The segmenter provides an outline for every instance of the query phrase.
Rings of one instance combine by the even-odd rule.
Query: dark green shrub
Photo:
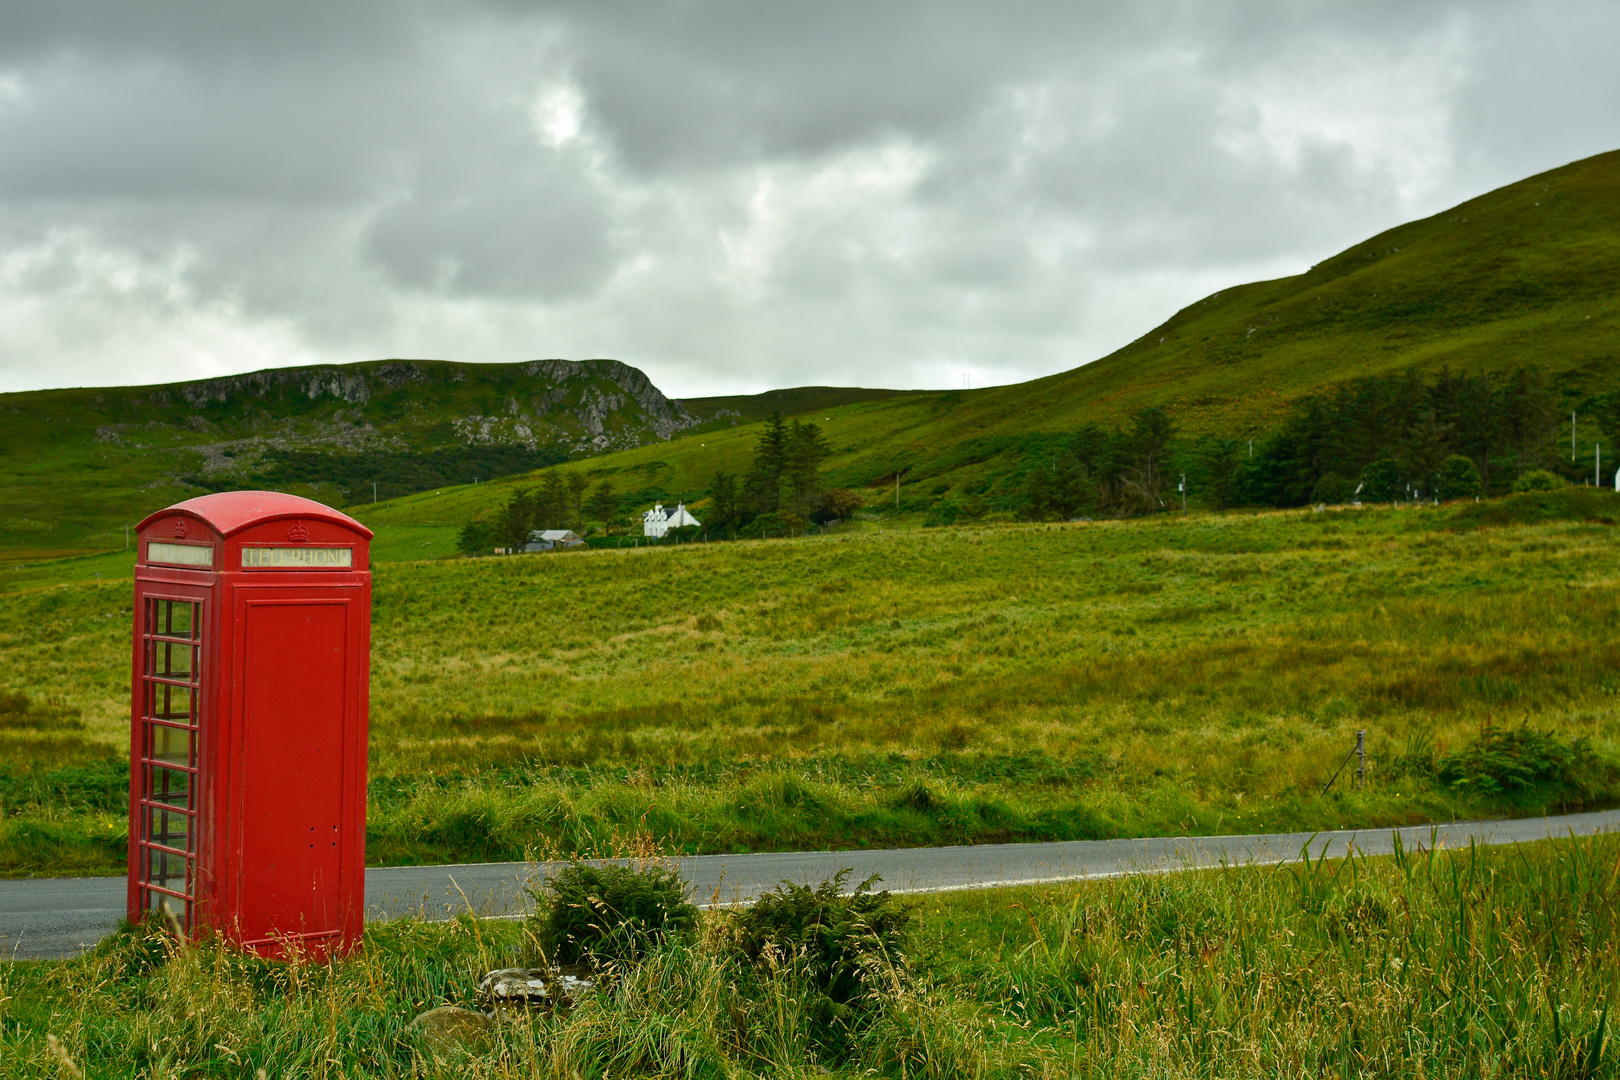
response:
[[[495,547],[501,546],[501,538],[495,523],[481,520],[468,520],[458,532],[457,543],[458,551],[469,555],[490,554]]]
[[[850,896],[843,893],[850,870],[846,869],[815,887],[784,882],[736,917],[739,945],[746,960],[783,965],[794,969],[812,988],[840,1008],[853,1004],[871,988],[868,984],[870,964],[886,962],[901,968],[913,915],[886,891],[871,892],[876,876],[864,880]]]
[[[1515,479],[1510,489],[1512,493],[1521,493],[1535,491],[1549,491],[1558,489],[1566,486],[1565,481],[1554,473],[1544,469],[1533,469],[1525,472]]]
[[[955,523],[959,513],[958,509],[954,502],[948,499],[943,499],[933,504],[923,522],[924,527],[950,526]]]
[[[1492,795],[1510,795],[1542,792],[1586,796],[1601,782],[1601,767],[1585,737],[1565,742],[1553,734],[1524,726],[1499,732],[1487,726],[1472,745],[1440,758],[1434,771],[1439,780],[1455,789],[1466,789]]]
[[[687,933],[696,926],[698,910],[686,897],[686,884],[673,868],[651,865],[639,868],[573,863],[548,880],[536,897],[538,909],[531,926],[535,939],[548,960],[561,964],[634,962],[668,937]]]
[[[1483,486],[1477,467],[1471,459],[1462,455],[1449,455],[1441,464],[1436,477],[1435,497],[1442,501],[1461,498],[1476,498],[1482,494]]]
[[[1324,473],[1312,491],[1311,502],[1329,505],[1340,505],[1350,502],[1355,493],[1355,483],[1335,473]]]
[[[1399,463],[1392,459],[1385,458],[1372,462],[1363,468],[1360,478],[1362,487],[1361,500],[1367,503],[1395,502],[1405,495],[1405,482]]]

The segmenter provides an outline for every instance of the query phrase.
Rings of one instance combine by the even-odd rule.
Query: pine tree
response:
[[[612,481],[604,478],[583,505],[583,513],[595,520],[602,522],[606,533],[611,534],[618,512],[618,506]]]
[[[788,457],[789,429],[781,411],[774,411],[767,420],[755,446],[754,464],[744,483],[749,499],[758,513],[772,513],[782,509],[781,488]]]

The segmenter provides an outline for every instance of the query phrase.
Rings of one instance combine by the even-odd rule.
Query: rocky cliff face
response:
[[[154,473],[179,483],[209,486],[266,481],[289,455],[305,455],[298,468],[316,475],[328,459],[340,474],[336,458],[310,461],[307,455],[367,456],[367,474],[388,469],[372,461],[378,457],[432,459],[431,476],[449,476],[447,462],[475,477],[536,468],[539,464],[659,441],[704,421],[661,392],[640,370],[615,360],[542,360],[491,366],[427,360],[391,360],[352,365],[275,369],[164,386],[48,392],[31,396],[28,407],[55,430],[117,458],[147,458]],[[402,474],[428,476],[420,469],[403,468]]]
[[[665,439],[699,421],[681,404],[668,398],[639,370],[616,360],[540,360],[516,365],[476,365],[429,361],[391,361],[342,367],[332,366],[270,370],[154,388],[143,394],[144,403],[161,407],[186,406],[212,414],[240,409],[250,414],[304,414],[322,403],[349,405],[368,415],[373,404],[410,408],[418,390],[429,396],[434,387],[447,386],[460,392],[452,396],[465,399],[466,409],[451,408],[437,421],[450,424],[460,437],[472,443],[503,440],[530,443],[547,435],[566,441],[568,430],[577,427],[586,437],[572,441],[591,444],[602,438],[619,444],[632,435]],[[492,391],[501,398],[499,411],[487,415],[488,402],[477,400]]]
[[[701,421],[663,393],[640,370],[615,360],[539,360],[515,365],[479,365],[432,361],[387,361],[367,364],[270,370],[140,390],[134,403],[167,425],[182,424],[224,436],[208,460],[213,467],[228,467],[227,444],[241,442],[307,448],[373,446],[415,451],[451,445],[512,445],[537,450],[553,447],[573,455],[619,449],[670,436]],[[129,424],[99,425],[96,438],[110,443],[123,438]]]

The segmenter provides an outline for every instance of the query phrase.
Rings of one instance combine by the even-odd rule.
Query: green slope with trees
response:
[[[1014,386],[829,402],[799,417],[820,426],[830,445],[821,469],[825,488],[861,490],[869,510],[899,509],[942,522],[983,509],[1001,515],[1133,514],[1167,507],[1185,475],[1191,505],[1293,505],[1350,498],[1375,462],[1369,498],[1454,495],[1471,491],[1473,481],[1454,460],[1444,484],[1440,467],[1455,456],[1468,459],[1484,493],[1506,493],[1526,471],[1550,471],[1567,483],[1594,476],[1599,443],[1620,444],[1620,397],[1612,384],[1620,340],[1620,151],[1573,163],[1379,235],[1293,277],[1227,289],[1187,308],[1119,352],[1070,372]],[[727,423],[673,441],[560,466],[610,486],[625,510],[680,500],[710,513],[716,476],[738,478],[753,468],[759,424]],[[494,514],[528,478],[513,478],[506,488],[448,491],[367,512],[368,522],[455,525]]]

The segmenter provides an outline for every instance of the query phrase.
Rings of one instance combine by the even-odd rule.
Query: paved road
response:
[[[1343,856],[1352,843],[1358,851],[1374,855],[1391,853],[1397,832],[1406,847],[1511,843],[1620,830],[1620,810],[1557,817],[1410,827],[1399,830],[1160,838],[901,849],[683,857],[675,861],[702,906],[746,901],[784,880],[813,884],[849,867],[851,885],[875,873],[892,892],[911,893],[1050,882],[1219,865],[1266,864],[1297,859],[1308,844],[1313,855]],[[109,933],[123,913],[124,879],[100,878],[0,880],[0,957],[23,959],[71,957]],[[372,919],[412,915],[440,919],[470,909],[483,916],[514,916],[528,909],[524,884],[541,880],[552,867],[517,862],[367,869],[366,899]]]

